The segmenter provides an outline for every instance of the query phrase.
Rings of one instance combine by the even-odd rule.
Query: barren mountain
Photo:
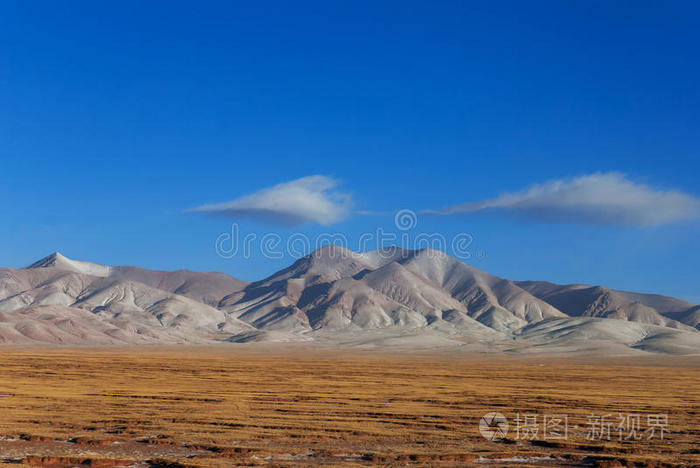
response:
[[[395,248],[359,253],[328,245],[263,280],[249,284],[222,273],[201,273],[183,270],[171,272],[120,266],[113,267],[73,260],[56,253],[22,269],[0,268],[0,343],[94,344],[283,341],[314,341],[320,343],[365,346],[467,346],[504,351],[546,348],[600,349],[616,352],[622,349],[691,354],[700,352],[700,306],[668,297],[611,290],[600,286],[566,285],[528,281],[515,282],[491,275],[434,250],[409,251]]]
[[[188,342],[202,341],[207,335],[247,331],[253,328],[211,305],[235,288],[245,287],[245,283],[223,274],[182,271],[170,272],[152,271],[131,267],[110,267],[68,259],[55,253],[23,269],[0,268],[0,342],[38,342],[74,344]]]
[[[524,289],[528,290],[534,295],[550,304],[571,317],[598,317],[619,319],[675,328],[686,328],[683,324],[671,317],[675,315],[679,315],[693,307],[693,304],[664,296],[633,293],[612,290],[599,286],[572,285],[562,286],[544,282],[535,282],[530,281],[517,283]]]
[[[700,306],[695,306],[686,311],[675,313],[676,312],[667,314],[674,317],[678,320],[687,325],[694,327],[700,331]]]
[[[88,262],[71,260],[57,252],[27,267],[29,269],[50,268],[55,271],[67,271],[94,276],[126,279],[131,280],[159,289],[186,296],[215,307],[222,298],[234,291],[242,289],[249,283],[237,279],[225,274],[213,272],[209,273],[195,272],[185,270],[169,271],[157,271],[128,266],[109,267]]]

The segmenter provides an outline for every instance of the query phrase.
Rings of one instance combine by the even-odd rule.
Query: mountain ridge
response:
[[[658,337],[647,349],[657,352],[700,353],[700,306],[667,296],[613,290],[600,286],[562,285],[541,281],[514,281],[494,276],[438,251],[391,248],[359,253],[335,246],[325,246],[261,280],[249,283],[223,273],[149,270],[133,266],[109,266],[71,259],[56,252],[22,269],[0,268],[0,343],[112,344],[291,341],[345,342],[350,336],[364,343],[370,334],[382,342],[416,343],[472,343],[506,350],[513,341],[530,346],[559,342],[567,335],[572,345],[589,338],[611,347],[639,350],[645,347],[627,337]]]

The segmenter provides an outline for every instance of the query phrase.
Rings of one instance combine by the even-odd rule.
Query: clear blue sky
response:
[[[164,269],[219,270],[247,280],[257,279],[289,263],[290,259],[220,258],[213,249],[216,236],[230,228],[231,220],[183,213],[187,208],[234,199],[268,186],[315,174],[334,176],[353,197],[355,208],[379,211],[438,208],[496,196],[538,182],[614,170],[652,186],[700,196],[700,2],[571,2],[254,2],[3,2],[0,8],[0,265],[20,267],[57,250],[72,258]],[[420,218],[420,229],[452,235],[464,231],[474,235],[474,249],[486,255],[469,263],[507,278],[593,283],[618,288],[668,294],[700,302],[700,226],[697,220],[645,228],[547,222],[477,214]],[[356,238],[363,232],[393,226],[393,214],[351,217],[329,228]],[[271,227],[246,219],[239,224],[244,231],[267,232]],[[311,224],[293,229],[313,235],[327,228]]]

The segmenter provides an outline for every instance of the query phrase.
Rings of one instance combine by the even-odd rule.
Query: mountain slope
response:
[[[495,351],[550,349],[598,349],[684,353],[700,352],[700,306],[668,297],[612,290],[600,286],[564,285],[533,281],[513,281],[496,277],[437,251],[390,249],[359,253],[328,245],[258,282],[247,283],[221,273],[201,273],[189,271],[155,271],[129,266],[108,266],[72,260],[56,252],[22,269],[0,268],[0,343],[121,344],[286,341],[309,341],[364,346],[466,346]]]
[[[543,282],[518,282],[519,285],[571,317],[598,317],[619,319],[675,328],[685,328],[686,326],[678,321],[663,315],[679,308],[689,307],[693,305],[672,298],[615,291],[599,286],[569,285],[565,287]],[[661,307],[661,312],[651,306]]]
[[[502,279],[465,264],[438,251],[422,250],[406,254],[406,259],[401,262],[408,268],[446,290],[456,299],[467,307],[470,316],[496,329],[517,329],[524,324],[549,318],[565,317],[565,314],[521,288],[511,281]]]
[[[136,281],[155,288],[186,296],[215,307],[222,298],[230,293],[244,288],[248,283],[224,274],[213,272],[209,273],[195,272],[186,270],[170,271],[156,271],[130,266],[122,266],[110,267],[82,261],[71,260],[56,252],[28,266],[24,270],[35,270],[48,269],[52,271],[69,272],[94,276],[126,279]]]
[[[152,271],[134,267],[109,267],[86,262],[70,260],[57,252],[23,269],[18,270],[7,268],[0,270],[0,311],[3,315],[3,334],[0,339],[13,342],[39,342],[80,344],[153,343],[196,342],[209,335],[240,333],[253,330],[251,326],[226,314],[208,303],[218,304],[221,297],[248,284],[220,273],[201,273],[185,271],[168,272]],[[59,325],[73,324],[70,331],[63,330]],[[105,330],[114,330],[106,337]],[[46,315],[45,310],[51,310],[52,314]]]

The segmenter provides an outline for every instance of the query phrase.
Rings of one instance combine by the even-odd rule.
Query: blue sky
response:
[[[299,231],[312,237],[326,231],[346,233],[352,245],[362,233],[393,229],[396,209],[433,210],[496,197],[540,183],[598,173],[621,173],[636,183],[699,197],[700,150],[700,5],[696,2],[404,2],[162,2],[17,2],[0,5],[0,264],[20,267],[57,250],[72,258],[164,269],[219,270],[251,281],[289,264],[290,258],[220,258],[213,247],[218,236],[237,221],[242,233],[279,232],[283,238]],[[478,212],[441,216],[420,215],[414,233],[472,234],[472,265],[503,277],[600,284],[616,288],[668,294],[700,302],[697,218],[651,226],[562,222]],[[313,222],[278,226],[261,220],[185,213],[189,208],[233,200],[271,186],[318,174],[336,179],[339,190],[352,197],[352,212],[328,227]],[[357,215],[356,210],[375,211],[375,215]]]

